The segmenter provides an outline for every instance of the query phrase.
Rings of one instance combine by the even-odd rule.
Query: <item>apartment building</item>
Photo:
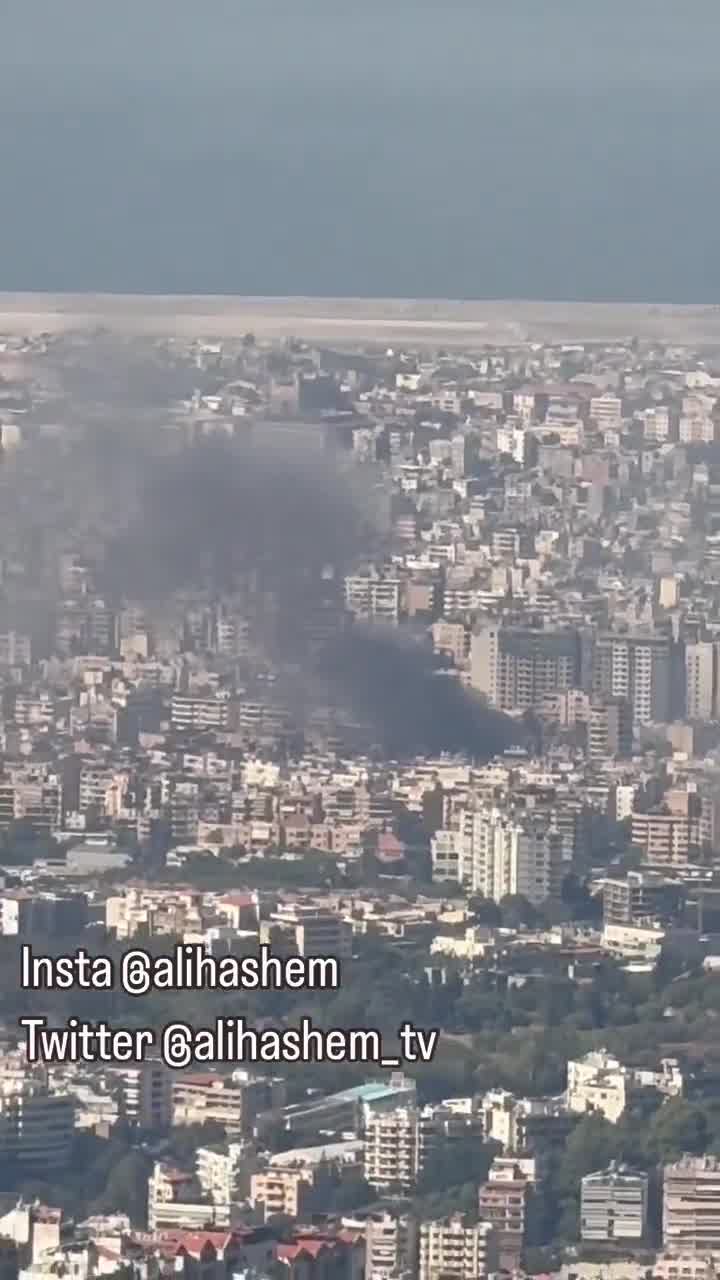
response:
[[[171,934],[180,936],[188,932],[201,932],[204,927],[203,894],[199,892],[187,889],[152,889],[144,886],[126,888],[122,893],[108,896],[105,903],[105,926],[118,940],[131,938],[139,934]]]
[[[310,1207],[314,1185],[314,1177],[312,1169],[305,1167],[298,1169],[278,1166],[253,1174],[250,1180],[250,1202],[254,1208],[261,1208],[265,1219],[280,1214],[302,1219]]]
[[[613,1162],[606,1170],[592,1173],[583,1178],[581,1184],[581,1238],[585,1243],[607,1243],[617,1241],[640,1245],[646,1237],[647,1231],[648,1197],[648,1175]]]
[[[670,411],[667,405],[658,405],[645,410],[642,414],[644,439],[651,443],[661,444],[668,440],[670,433]]]
[[[669,639],[665,635],[642,634],[611,634],[599,635],[595,645],[593,668],[594,692],[624,699],[630,703],[634,725],[669,722],[671,707],[671,648]]]
[[[663,1252],[656,1255],[653,1267],[653,1274],[654,1280],[715,1280],[716,1274],[716,1268],[712,1256],[684,1256],[669,1254]]]
[[[651,922],[626,925],[604,924],[601,938],[603,949],[612,957],[641,967],[641,971],[649,972],[655,967],[662,953],[665,932],[663,928]]]
[[[481,1109],[484,1132],[487,1140],[493,1140],[499,1143],[504,1153],[511,1156],[518,1152],[532,1153],[551,1147],[562,1147],[578,1118],[566,1107],[564,1099],[555,1097],[531,1098],[519,1098],[504,1089],[495,1089],[487,1092],[482,1098]]]
[[[469,653],[471,638],[469,629],[461,622],[454,622],[443,618],[434,623],[431,630],[434,652],[448,658],[459,668],[463,665]]]
[[[697,844],[692,840],[693,830],[692,818],[688,814],[652,811],[648,813],[632,813],[631,842],[641,850],[643,861],[651,867],[683,868],[697,856]]]
[[[419,1259],[419,1280],[483,1280],[498,1269],[498,1253],[494,1228],[488,1223],[483,1221],[472,1223],[461,1213],[443,1219],[422,1222],[420,1228]]]
[[[566,1100],[568,1110],[577,1113],[598,1112],[612,1123],[616,1123],[623,1113],[627,1104],[630,1082],[628,1071],[618,1060],[604,1050],[591,1051],[581,1059],[568,1061]]]
[[[219,1149],[215,1147],[199,1147],[196,1153],[196,1167],[197,1179],[204,1194],[217,1206],[227,1206],[228,1216],[232,1204],[247,1193],[251,1173],[256,1163],[256,1159],[243,1143],[229,1143],[226,1149]]]
[[[596,697],[591,701],[588,720],[588,754],[591,759],[625,759],[631,757],[633,744],[632,725],[632,709],[629,701],[624,698],[608,695]]]
[[[16,937],[22,939],[75,936],[83,930],[88,920],[88,898],[83,894],[33,894],[25,890],[5,890],[0,893],[0,935]]]
[[[22,820],[32,826],[38,833],[53,834],[61,824],[62,810],[62,787],[60,774],[45,764],[28,764],[21,766],[9,767],[7,775],[0,780],[0,828],[6,827],[13,821]]]
[[[460,881],[468,890],[498,902],[508,894],[521,894],[534,904],[544,903],[558,885],[562,872],[562,838],[560,832],[553,829],[544,817],[522,812],[515,813],[496,808],[482,808],[476,812],[466,812],[463,817],[457,865]],[[452,868],[455,842],[450,841],[443,849],[443,870]]]
[[[648,871],[629,871],[624,878],[608,877],[603,883],[603,917],[606,924],[617,925],[629,925],[646,918],[663,920],[672,917],[677,911],[682,899],[682,891],[680,886],[667,880],[661,875]]]
[[[666,1252],[673,1255],[691,1256],[720,1254],[720,1160],[713,1156],[698,1157],[687,1155],[675,1163],[665,1166],[663,1184],[663,1242]]]
[[[481,628],[473,634],[470,646],[470,677],[472,687],[498,709],[506,711],[528,710],[541,707],[545,698],[562,691],[579,687],[581,672],[581,649],[579,633],[575,630],[533,630],[492,625]]]
[[[719,714],[720,678],[720,646],[717,641],[707,640],[700,640],[685,644],[685,713],[689,720],[708,721],[717,719]]]
[[[206,731],[227,729],[230,722],[230,699],[222,694],[185,694],[177,693],[172,696],[171,707],[171,723],[173,728],[179,731],[195,730]]]
[[[417,1219],[412,1214],[383,1212],[370,1215],[365,1221],[366,1258],[365,1267],[365,1280],[398,1280],[415,1276],[417,1271],[419,1243],[419,1233]]]
[[[438,1127],[432,1112],[414,1107],[402,1107],[388,1111],[368,1114],[364,1136],[364,1176],[369,1185],[378,1191],[389,1190],[411,1191],[424,1167],[428,1154],[438,1137]]]
[[[161,1060],[149,1060],[143,1063],[116,1070],[121,1083],[122,1115],[127,1122],[140,1129],[155,1132],[163,1132],[171,1127],[173,1120],[173,1073]]]
[[[78,811],[86,815],[109,816],[112,811],[113,792],[117,787],[120,780],[112,768],[86,761],[81,766],[78,784]]]
[[[223,1227],[228,1225],[226,1206],[218,1206],[204,1198],[195,1174],[180,1170],[162,1162],[156,1162],[148,1182],[148,1229],[152,1231],[185,1229],[191,1232],[213,1227]]]
[[[399,578],[391,575],[350,575],[345,578],[344,588],[346,609],[358,618],[394,624],[399,621],[402,610],[402,583]]]
[[[46,1171],[63,1169],[69,1161],[75,1123],[75,1103],[69,1095],[51,1092],[43,1081],[25,1074],[4,1075],[0,1083],[0,1163],[5,1160],[17,1163],[25,1172],[45,1176]]]
[[[260,925],[260,941],[271,943],[273,931],[278,931],[284,935],[298,955],[303,957],[322,956],[348,959],[352,953],[352,925],[338,914],[307,905],[293,903],[282,906]]]
[[[51,691],[44,689],[26,689],[15,692],[12,716],[15,724],[19,726],[43,726],[49,730],[53,724],[56,714],[56,698]]]
[[[258,1111],[270,1105],[271,1083],[259,1078],[240,1083],[232,1083],[228,1078],[210,1073],[189,1073],[174,1077],[172,1085],[173,1124],[200,1124],[211,1121],[224,1125],[227,1135],[241,1135],[249,1130]]]
[[[29,635],[11,631],[0,634],[0,667],[6,667],[29,666],[31,662],[31,641]]]
[[[529,1184],[519,1164],[508,1161],[494,1162],[489,1171],[488,1180],[479,1186],[478,1205],[480,1217],[493,1226],[496,1234],[499,1267],[503,1270],[516,1270],[520,1264],[525,1232]]]

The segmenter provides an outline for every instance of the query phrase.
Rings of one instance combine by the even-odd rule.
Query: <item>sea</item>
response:
[[[720,6],[716,0],[213,0],[0,0],[0,290],[401,297],[720,302],[720,169],[718,162]]]

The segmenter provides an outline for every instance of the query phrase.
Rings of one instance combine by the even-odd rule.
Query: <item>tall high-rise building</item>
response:
[[[628,700],[632,709],[633,724],[640,725],[655,722],[665,723],[670,719],[671,699],[671,647],[669,639],[663,635],[639,634],[606,634],[598,637],[595,648],[594,679],[595,692]]]
[[[717,641],[699,640],[685,645],[685,709],[687,718],[691,720],[707,721],[717,719],[720,706],[720,646]]]
[[[573,629],[552,631],[514,628],[491,625],[479,629],[471,639],[471,683],[474,689],[485,696],[492,706],[504,711],[523,710],[541,706],[545,696],[579,686],[581,671],[581,650],[579,633]]]
[[[498,902],[507,895],[520,894],[537,905],[552,895],[556,887],[555,880],[561,877],[562,837],[560,832],[552,828],[544,818],[526,814],[517,815],[498,809],[482,809],[466,813],[463,824],[460,878],[469,890]]]

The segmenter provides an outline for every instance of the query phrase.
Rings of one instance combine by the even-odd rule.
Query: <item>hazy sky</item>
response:
[[[718,118],[720,0],[211,0],[0,0],[0,289],[66,289],[476,297],[503,296],[720,301]]]

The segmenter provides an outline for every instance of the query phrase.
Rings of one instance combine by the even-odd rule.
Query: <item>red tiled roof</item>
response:
[[[234,1238],[233,1232],[215,1231],[206,1231],[204,1232],[190,1232],[162,1233],[166,1242],[173,1245],[176,1253],[183,1251],[197,1257],[210,1245],[217,1253],[223,1253]]]
[[[277,1251],[277,1256],[279,1261],[293,1261],[303,1253],[309,1254],[313,1257],[317,1257],[322,1250],[328,1248],[327,1242],[323,1240],[317,1240],[307,1239],[293,1244],[279,1245]]]

